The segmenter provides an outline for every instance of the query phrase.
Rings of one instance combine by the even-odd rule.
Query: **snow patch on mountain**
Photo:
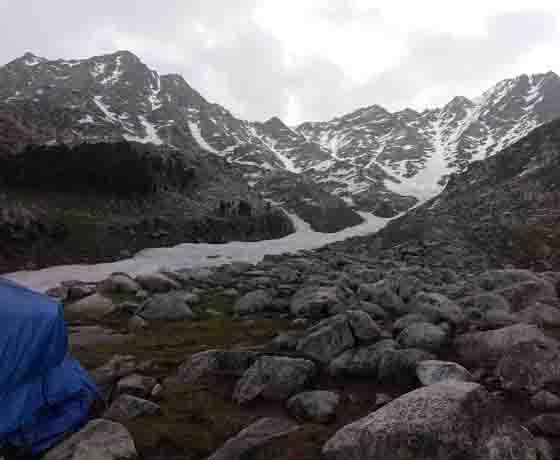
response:
[[[102,112],[107,120],[108,121],[114,123],[120,123],[116,114],[112,112],[108,106],[104,104],[102,100],[103,96],[94,96],[94,102],[97,106]]]
[[[201,133],[201,129],[197,123],[190,121],[189,120],[188,125],[191,133],[193,137],[201,148],[209,152],[219,155],[221,155],[221,153],[212,147],[204,138]]]

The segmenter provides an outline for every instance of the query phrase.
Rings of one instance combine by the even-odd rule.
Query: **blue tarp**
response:
[[[68,338],[61,305],[52,299],[4,280],[0,278],[0,443],[8,443],[20,447],[34,455],[52,446],[66,433],[77,430],[86,422],[92,402],[99,396],[94,383],[77,362],[67,356],[68,348]]]
[[[62,306],[57,302],[49,297],[24,288],[6,280],[0,279],[0,395],[6,394],[24,384],[33,380],[62,363],[67,353],[68,341]]]

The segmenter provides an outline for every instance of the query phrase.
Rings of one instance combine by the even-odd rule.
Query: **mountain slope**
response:
[[[0,68],[0,127],[5,134],[0,135],[0,155],[12,155],[28,144],[53,144],[60,143],[75,145],[84,142],[109,142],[128,141],[171,146],[183,152],[192,152],[204,158],[210,155],[218,155],[234,165],[252,183],[261,178],[268,171],[284,171],[286,166],[281,157],[260,138],[260,130],[252,124],[236,118],[227,110],[206,100],[178,75],[161,75],[145,66],[133,53],[123,51],[82,60],[49,60],[28,54]],[[362,222],[362,218],[340,199],[318,189],[286,203],[272,193],[269,198],[296,213],[313,206],[310,223],[315,230],[332,232]],[[341,208],[345,211],[339,215],[339,222],[327,222],[323,217]]]
[[[360,254],[367,252],[378,253],[389,252],[392,259],[422,266],[454,266],[479,271],[489,266],[504,266],[512,263],[515,267],[542,270],[558,270],[560,266],[560,120],[555,120],[534,130],[528,135],[492,157],[471,163],[464,172],[452,175],[447,185],[441,194],[390,223],[387,227],[374,236],[340,243],[343,250]]]
[[[304,181],[317,189],[312,195],[322,194],[338,196],[337,207],[347,205],[385,217],[392,216],[409,208],[419,200],[427,200],[441,191],[447,175],[462,170],[471,162],[491,156],[527,134],[536,127],[560,116],[560,77],[551,72],[532,76],[523,75],[500,82],[474,101],[458,96],[443,107],[417,112],[410,109],[392,113],[376,104],[326,122],[304,123],[296,127],[289,127],[276,117],[264,122],[251,122],[237,118],[220,105],[210,103],[178,75],[161,75],[150,69],[130,52],[122,52],[82,60],[52,61],[28,54],[0,68],[0,126],[8,126],[11,134],[0,137],[0,155],[18,151],[26,142],[53,143],[57,142],[70,143],[127,140],[171,145],[181,150],[192,150],[220,156],[239,167],[251,185],[264,190],[270,182],[269,175],[284,174],[285,180]],[[297,211],[302,207],[269,190],[270,198]],[[301,197],[309,202],[313,196]]]

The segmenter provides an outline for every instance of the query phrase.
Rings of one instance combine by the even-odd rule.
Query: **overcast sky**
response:
[[[474,97],[499,80],[523,73],[560,71],[560,1],[538,0],[431,1],[402,0],[97,0],[90,2],[71,0],[0,0],[0,63],[4,64],[28,51],[49,58],[80,58],[126,49],[132,51],[151,67],[162,73],[179,73],[208,99],[221,104],[243,118],[263,120],[277,114],[291,124],[306,120],[325,120],[363,106],[379,104],[396,111],[407,106],[418,109],[443,104],[456,94]]]

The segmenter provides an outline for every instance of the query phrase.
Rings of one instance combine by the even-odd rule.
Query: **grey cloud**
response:
[[[6,62],[28,51],[51,58],[66,57],[82,57],[109,52],[125,47],[136,53],[150,66],[162,72],[179,72],[206,97],[249,119],[264,119],[274,115],[286,116],[289,98],[294,97],[301,108],[303,119],[322,120],[374,103],[397,109],[410,105],[425,91],[430,91],[432,103],[441,103],[458,94],[475,92],[511,74],[526,54],[542,44],[560,41],[560,35],[553,18],[545,11],[503,14],[488,21],[486,35],[479,37],[456,36],[451,34],[413,33],[407,37],[407,53],[396,66],[387,69],[361,86],[350,87],[342,68],[325,59],[312,57],[297,65],[289,64],[283,43],[253,21],[253,12],[260,3],[256,0],[165,1],[165,5],[149,0],[124,1],[102,0],[86,4],[68,0],[53,2],[22,0],[15,2],[0,0],[0,27],[4,36],[0,48],[0,62]],[[350,2],[339,0],[317,13],[337,27],[355,23],[376,25],[383,17],[378,10],[360,11]],[[371,44],[370,53],[362,58],[375,60],[376,51],[383,43]]]

